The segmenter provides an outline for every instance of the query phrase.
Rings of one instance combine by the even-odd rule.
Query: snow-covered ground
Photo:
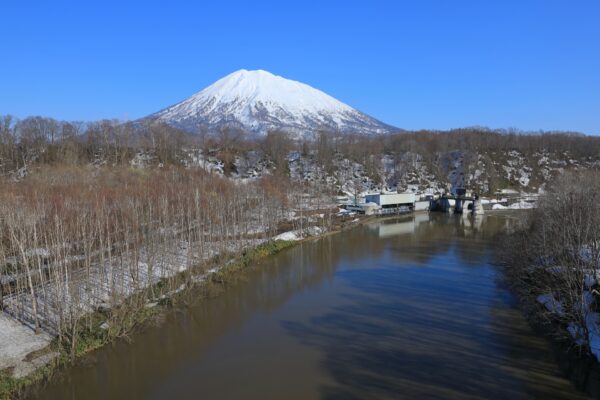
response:
[[[50,344],[52,337],[48,334],[43,332],[37,335],[30,329],[7,315],[0,312],[0,371],[11,368],[15,377],[21,377],[27,375],[38,367],[49,362],[53,354],[46,355],[33,359],[25,358],[31,353],[44,349]]]
[[[579,299],[574,304],[569,306],[551,293],[545,293],[541,294],[536,297],[537,302],[544,306],[548,313],[557,320],[563,322],[567,319],[574,319],[581,318],[583,323],[572,321],[567,322],[566,330],[570,335],[574,343],[579,346],[583,346],[588,345],[591,354],[600,362],[600,313],[594,311],[597,292],[595,288],[598,282],[595,270],[590,270],[590,273],[584,275],[583,282],[584,289]],[[569,268],[562,266],[552,266],[550,267],[543,267],[544,272],[551,274],[556,278],[562,274],[569,273]]]
[[[538,302],[545,306],[545,307],[549,312],[558,316],[564,316],[564,311],[562,303],[554,298],[554,296],[550,294],[542,294],[536,298]]]
[[[258,245],[266,239],[245,239],[214,242],[200,244],[181,241],[175,245],[171,244],[156,250],[151,254],[143,249],[136,255],[126,253],[107,261],[92,264],[88,270],[82,268],[69,275],[69,290],[64,290],[65,282],[59,281],[48,282],[43,289],[36,292],[37,309],[48,311],[39,315],[41,328],[50,334],[56,334],[59,323],[73,315],[80,316],[124,299],[139,291],[156,284],[163,279],[169,278],[222,252],[237,252],[244,248]],[[33,329],[35,325],[32,296],[28,291],[3,296],[5,313],[17,318],[24,324]],[[128,260],[138,260],[136,265],[129,265]],[[55,307],[61,303],[65,307]]]
[[[297,241],[302,239],[302,235],[299,232],[295,231],[289,231],[278,235],[274,237],[274,240],[293,241]]]

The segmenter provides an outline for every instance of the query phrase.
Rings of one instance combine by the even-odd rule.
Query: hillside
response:
[[[300,140],[281,132],[270,132],[263,137],[252,138],[236,130],[223,129],[217,136],[190,135],[168,125],[159,123],[145,125],[141,134],[134,134],[137,128],[129,124],[107,121],[88,124],[84,126],[37,117],[16,121],[4,116],[0,125],[0,176],[17,181],[48,165],[75,166],[98,168],[119,165],[128,165],[135,168],[162,168],[172,165],[198,169],[227,177],[235,181],[255,180],[265,176],[277,175],[293,181],[313,184],[337,192],[355,190],[408,190],[423,194],[447,191],[463,186],[482,194],[494,194],[497,190],[510,189],[526,193],[536,193],[544,190],[556,176],[568,170],[597,169],[600,165],[600,138],[567,133],[521,134],[477,128],[440,132],[424,131],[395,133],[381,136],[320,132],[311,140]]]

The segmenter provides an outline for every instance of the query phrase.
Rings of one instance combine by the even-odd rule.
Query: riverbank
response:
[[[573,344],[572,340],[567,339],[562,335],[555,335],[556,330],[561,328],[554,323],[550,322],[539,313],[538,304],[529,299],[529,303],[526,307],[530,310],[526,313],[529,322],[532,326],[537,334],[544,337],[551,342],[553,352],[560,370],[578,390],[589,395],[595,399],[600,399],[600,364],[594,356],[585,351],[579,346]]]
[[[516,296],[521,310],[529,324],[537,335],[546,339],[551,345],[553,355],[562,374],[580,391],[589,395],[595,399],[600,399],[600,363],[585,347],[583,342],[576,343],[568,331],[568,327],[558,319],[548,317],[548,309],[539,301],[537,296],[529,290],[523,288],[521,283],[515,281],[514,277],[505,276],[503,278]],[[504,268],[508,267],[502,262]]]
[[[500,256],[506,281],[516,293],[527,318],[537,331],[550,339],[554,344],[556,357],[560,362],[562,371],[579,389],[600,399],[600,246],[600,208],[595,200],[600,194],[600,177],[597,173],[562,175],[540,200],[539,207],[531,211],[515,230],[505,237],[501,246]]]
[[[159,314],[165,311],[187,291],[209,283],[225,283],[239,269],[246,267],[252,263],[296,244],[296,242],[278,240],[264,243],[246,250],[238,258],[231,258],[221,266],[208,269],[207,273],[193,276],[192,281],[182,274],[171,279],[183,282],[180,289],[156,301],[148,298],[143,309],[134,311],[130,317],[122,320],[122,326],[108,326],[105,321],[107,316],[102,313],[95,313],[92,319],[96,321],[94,326],[81,332],[76,341],[77,348],[74,354],[70,354],[70,349],[62,348],[56,340],[46,333],[35,334],[31,329],[5,315],[0,315],[0,350],[2,355],[0,363],[0,399],[4,400],[18,397],[29,386],[50,378],[55,369],[73,362],[84,355],[131,333],[138,329],[149,327]],[[226,254],[218,258],[228,258]]]
[[[61,346],[68,346],[70,356],[88,341],[101,341],[86,334],[104,317],[109,335],[118,334],[122,325],[131,324],[130,311],[135,310],[142,314],[164,295],[181,287],[169,278],[181,275],[190,279],[193,266],[207,265],[218,255],[235,254],[269,240],[286,225],[288,230],[313,224],[328,227],[333,206],[328,193],[289,185],[286,179],[267,178],[238,184],[226,178],[179,166],[138,170],[120,164],[112,166],[81,168],[59,165],[41,169],[19,182],[4,181],[0,197],[0,307],[6,315],[32,329],[58,338]],[[2,375],[14,375],[23,359],[9,344],[0,348],[0,359],[7,361]],[[322,217],[307,215],[309,211],[322,213]],[[8,325],[4,331],[13,332]],[[25,336],[15,332],[11,336]]]
[[[29,328],[0,312],[0,399],[7,399],[21,391],[26,386],[41,379],[47,372],[43,370],[57,354],[49,347],[52,342],[52,337],[44,333],[37,334]]]
[[[329,230],[317,227],[308,227],[303,234],[287,232],[279,235],[272,240],[245,249],[239,252],[216,255],[203,264],[182,272],[168,279],[170,287],[177,288],[158,298],[146,298],[142,300],[144,306],[131,312],[127,317],[118,318],[118,324],[108,324],[110,313],[118,313],[118,309],[92,313],[90,320],[94,321],[74,340],[76,347],[74,354],[70,348],[65,348],[54,338],[46,333],[35,334],[33,330],[4,314],[0,314],[0,395],[0,400],[19,398],[31,386],[50,379],[57,368],[61,368],[76,362],[83,356],[132,333],[139,329],[145,329],[160,321],[160,315],[194,290],[206,297],[215,295],[216,287],[224,285],[236,278],[236,272],[247,267],[263,258],[273,255],[285,249],[299,244],[305,241],[314,240],[357,226],[374,218],[362,216],[350,218],[337,217]],[[156,286],[166,286],[166,281],[160,281]],[[293,240],[285,240],[286,236]],[[145,291],[142,295],[146,295],[149,291]],[[205,290],[198,291],[199,287]]]

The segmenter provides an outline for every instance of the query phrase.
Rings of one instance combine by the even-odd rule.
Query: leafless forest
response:
[[[581,349],[599,351],[598,311],[600,258],[600,175],[595,170],[577,173],[566,174],[557,180],[548,194],[540,199],[539,207],[531,212],[524,222],[524,226],[510,237],[506,255],[507,266],[512,282],[516,283],[518,290],[528,299],[533,299],[538,305],[535,310],[544,322],[553,325],[552,332],[562,338],[580,345]]]
[[[226,175],[232,169],[235,156],[250,150],[259,150],[274,168],[285,174],[285,163],[288,152],[294,149],[303,153],[314,152],[319,162],[325,169],[330,168],[334,154],[340,154],[364,165],[368,168],[380,160],[373,159],[373,155],[415,153],[423,157],[426,164],[436,165],[441,154],[459,150],[471,157],[482,155],[492,157],[494,153],[515,150],[527,157],[537,152],[559,153],[568,152],[573,158],[597,160],[600,156],[600,138],[569,132],[521,132],[514,130],[492,130],[485,128],[467,128],[441,132],[437,131],[403,131],[382,136],[371,136],[317,132],[312,139],[299,142],[292,141],[283,132],[271,132],[264,137],[258,138],[249,137],[242,132],[234,129],[224,130],[216,134],[208,134],[200,129],[192,135],[163,124],[145,124],[141,122],[122,123],[111,120],[89,123],[57,121],[51,118],[31,117],[21,120],[6,115],[0,117],[0,174],[17,176],[20,169],[37,165],[128,165],[133,157],[140,152],[149,153],[156,164],[185,165],[184,150],[192,148],[214,155],[223,161]]]
[[[74,347],[78,333],[92,325],[92,311],[113,310],[110,323],[117,327],[129,313],[178,290],[181,281],[203,279],[199,267],[209,268],[207,261],[218,255],[235,254],[265,241],[277,234],[281,224],[288,220],[286,229],[302,229],[305,219],[302,209],[325,210],[312,223],[323,228],[331,222],[326,205],[319,202],[323,193],[314,193],[312,188],[291,184],[285,176],[269,176],[250,183],[237,183],[201,169],[186,168],[173,161],[176,157],[168,153],[176,147],[161,147],[160,140],[154,141],[163,163],[155,168],[131,168],[123,159],[140,149],[119,143],[121,131],[102,142],[87,143],[79,136],[67,137],[73,126],[55,124],[48,120],[29,121],[15,130],[7,129],[6,118],[2,134],[2,165],[5,173],[0,182],[0,267],[1,284],[0,301],[4,311],[35,329],[49,331]],[[14,172],[33,164],[36,170],[23,179],[15,179]],[[299,217],[290,218],[294,211],[299,209]],[[113,312],[121,307],[125,312]]]

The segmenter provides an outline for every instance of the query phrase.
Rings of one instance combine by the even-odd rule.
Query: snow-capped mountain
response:
[[[242,69],[224,77],[196,94],[181,102],[148,117],[191,132],[216,132],[224,127],[238,128],[253,134],[263,135],[272,130],[283,130],[297,137],[304,137],[320,129],[343,132],[367,134],[386,133],[395,129],[347,105],[324,93],[305,84],[278,76],[262,70],[249,71]]]

